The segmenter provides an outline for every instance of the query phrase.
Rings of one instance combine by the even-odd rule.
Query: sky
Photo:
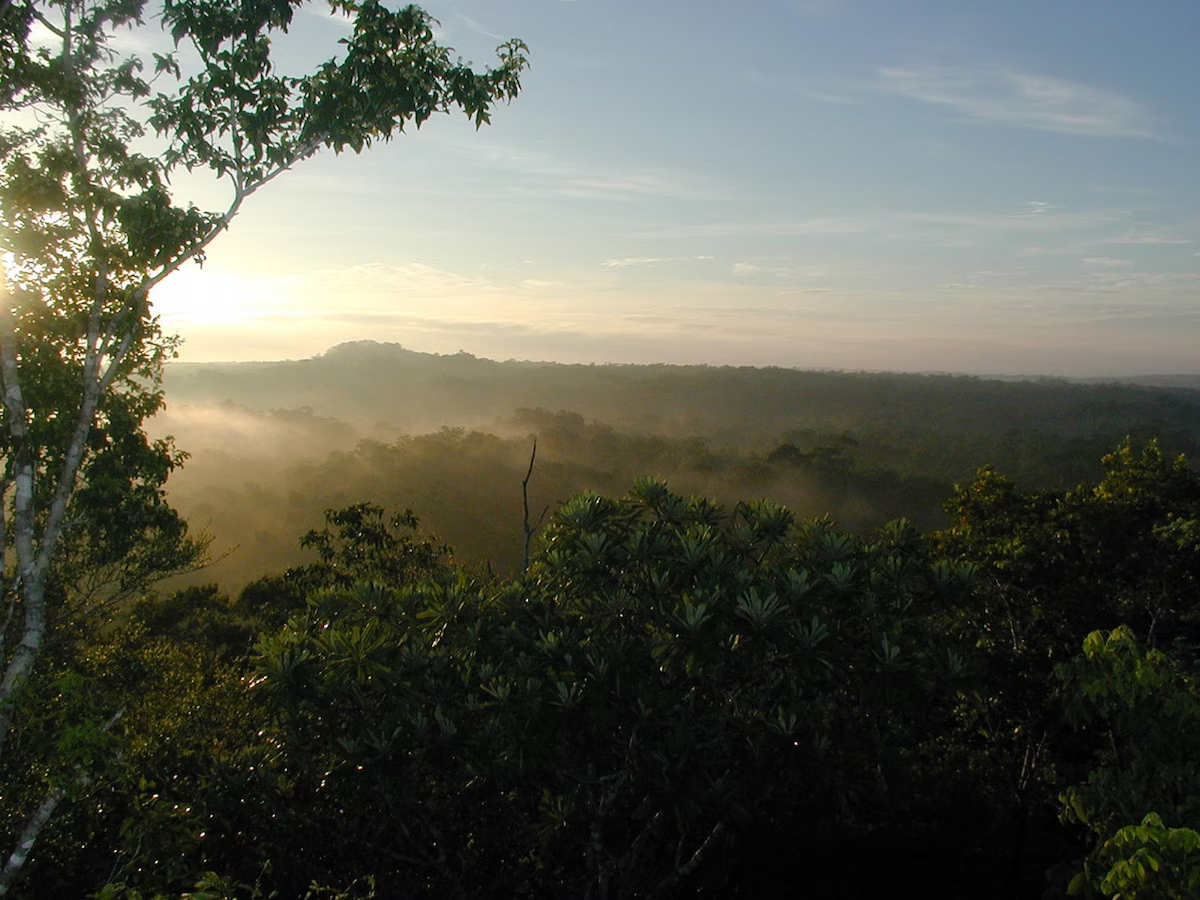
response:
[[[306,162],[252,197],[200,269],[191,265],[163,284],[152,298],[166,328],[183,336],[182,360],[300,359],[348,340],[394,341],[419,351],[573,362],[669,362],[846,369],[1089,376],[1200,371],[1200,4],[1192,0],[744,0],[429,0],[441,41],[482,67],[505,37],[526,40],[531,62],[521,95],[478,132],[462,116],[440,117],[358,157],[328,154]],[[302,67],[332,55],[345,27],[313,5],[280,48],[281,64]],[[193,186],[201,205],[215,196]]]

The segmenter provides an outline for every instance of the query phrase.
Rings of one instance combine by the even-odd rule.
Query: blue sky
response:
[[[1093,375],[1200,371],[1200,5],[1193,0],[1011,0],[1005,3],[891,0],[435,0],[424,6],[441,21],[441,39],[482,66],[501,38],[524,38],[533,62],[522,95],[478,132],[460,118],[442,118],[358,157],[321,156],[254,196],[205,263],[171,278],[154,297],[165,324],[185,337],[184,360],[303,358],[345,339],[389,340],[419,350],[582,362],[666,362],[959,372]],[[330,56],[342,27],[313,7],[281,49],[286,66]]]

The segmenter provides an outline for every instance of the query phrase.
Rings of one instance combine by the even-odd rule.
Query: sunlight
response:
[[[244,326],[282,305],[278,291],[268,282],[233,274],[190,266],[173,274],[153,291],[153,306],[168,331],[191,325],[217,325]]]

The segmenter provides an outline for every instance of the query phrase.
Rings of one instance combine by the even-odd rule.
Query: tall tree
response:
[[[478,73],[435,42],[431,15],[412,5],[393,11],[375,0],[329,0],[330,11],[353,19],[353,27],[337,56],[300,78],[279,74],[272,59],[272,37],[287,30],[304,0],[168,0],[150,11],[143,0],[0,0],[0,250],[4,268],[0,294],[0,437],[3,568],[0,661],[0,754],[52,624],[46,590],[64,539],[75,526],[80,490],[100,478],[92,466],[121,435],[140,434],[141,422],[161,407],[160,374],[177,341],[163,334],[149,302],[152,289],[189,260],[200,260],[254,192],[322,149],[359,151],[456,107],[481,126],[495,104],[518,94],[527,48],[516,39],[500,46],[498,66]],[[177,201],[170,180],[181,169],[206,171],[229,185],[229,203],[222,211],[204,211]],[[174,52],[127,55],[115,34],[144,26],[148,17],[159,21],[174,43]],[[161,472],[178,460],[168,443],[147,445]],[[0,895],[28,852],[29,834],[0,881]],[[154,472],[133,469],[122,476],[133,487],[153,482]],[[157,156],[142,151],[151,132],[165,143]]]

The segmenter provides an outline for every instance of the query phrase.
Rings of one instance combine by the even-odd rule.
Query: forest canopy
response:
[[[948,498],[948,527],[926,533],[903,518],[856,535],[762,499],[724,505],[644,477],[619,497],[585,491],[555,508],[536,536],[529,570],[508,577],[455,562],[452,550],[420,529],[416,517],[365,502],[330,512],[324,525],[303,536],[310,562],[253,582],[233,596],[210,586],[143,597],[100,640],[89,636],[77,669],[52,673],[64,721],[84,699],[128,708],[106,751],[104,775],[54,822],[29,882],[70,896],[105,886],[101,897],[176,896],[196,883],[217,897],[299,896],[319,884],[332,896],[794,896],[796,846],[822,860],[804,874],[810,889],[829,896],[871,896],[886,890],[936,897],[1066,896],[1066,890],[1187,898],[1193,891],[1200,813],[1190,749],[1200,737],[1200,474],[1183,458],[1125,441],[1100,462],[1101,478],[1066,490],[1025,489],[987,466]]]

